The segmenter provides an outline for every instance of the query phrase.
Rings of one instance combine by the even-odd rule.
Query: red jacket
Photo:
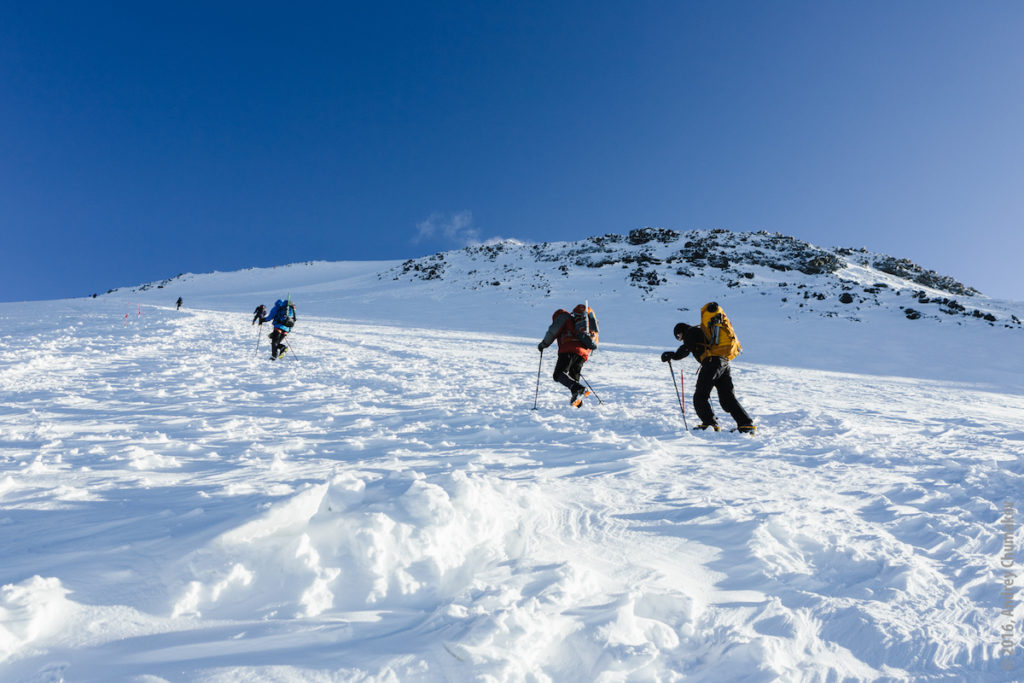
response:
[[[547,346],[557,339],[559,353],[574,353],[587,360],[592,350],[597,348],[598,331],[596,317],[591,309],[586,310],[589,320],[590,336],[586,338],[586,332],[576,330],[574,316],[562,308],[553,313],[552,322],[542,343]],[[583,306],[577,306],[582,314]]]

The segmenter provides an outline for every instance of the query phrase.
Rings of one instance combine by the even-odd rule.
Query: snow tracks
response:
[[[1005,502],[1021,490],[1021,396],[947,384],[736,364],[737,394],[759,423],[759,436],[683,433],[675,393],[653,349],[603,348],[583,370],[606,404],[569,408],[567,392],[549,380],[554,358],[545,358],[539,411],[531,411],[537,360],[535,340],[304,317],[291,338],[294,353],[274,363],[245,314],[151,309],[126,322],[103,302],[53,302],[46,318],[22,308],[11,310],[24,334],[6,336],[0,355],[0,517],[7,552],[0,575],[0,673],[5,680],[558,680],[797,680],[957,678],[1003,680],[994,653],[999,586],[992,579],[1003,541],[996,524]],[[949,413],[954,390],[971,413]]]

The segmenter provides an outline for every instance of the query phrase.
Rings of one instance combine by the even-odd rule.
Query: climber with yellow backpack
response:
[[[681,360],[691,353],[700,364],[693,400],[694,407],[701,422],[697,429],[721,430],[710,404],[711,389],[717,389],[720,406],[733,417],[737,424],[737,431],[744,433],[754,433],[756,429],[751,418],[735,397],[729,362],[736,358],[742,349],[731,323],[725,313],[716,302],[709,302],[701,310],[701,322],[699,326],[692,326],[685,323],[678,323],[674,329],[675,338],[683,343],[675,352],[667,351],[661,354],[661,361]]]

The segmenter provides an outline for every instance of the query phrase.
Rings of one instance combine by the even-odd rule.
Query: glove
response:
[[[537,346],[537,347],[540,352],[544,352],[543,351],[546,347],[542,340]]]
[[[661,362],[667,362],[673,359],[675,352],[667,351],[661,354]]]

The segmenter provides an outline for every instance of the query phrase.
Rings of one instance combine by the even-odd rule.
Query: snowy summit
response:
[[[1024,304],[990,299],[966,284],[903,259],[859,249],[818,247],[778,234],[646,229],[545,245],[503,241],[406,261],[315,263],[178,277],[80,299],[0,305],[0,524],[5,542],[0,574],[0,679],[7,681],[725,681],[1024,680],[1018,584],[1024,480]],[[699,324],[702,306],[714,300],[726,311],[744,350],[731,364],[736,394],[757,425],[757,434],[690,432],[696,361],[661,362],[677,323]],[[582,370],[594,392],[576,409],[552,376],[556,351],[537,352],[554,312],[587,302],[600,321],[600,343]],[[270,362],[269,324],[253,324],[254,308],[281,300],[295,304],[288,353]],[[731,418],[712,402],[724,427]]]

